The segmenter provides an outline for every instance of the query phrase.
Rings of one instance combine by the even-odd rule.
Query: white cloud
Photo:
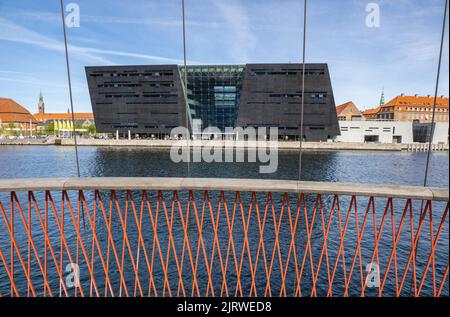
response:
[[[64,47],[63,42],[48,37],[4,19],[0,18],[0,40],[13,42],[26,44],[35,45],[48,50],[59,52],[64,52]],[[70,46],[71,51],[75,52],[78,56],[97,63],[112,63],[109,60],[93,54],[81,47],[74,46]]]
[[[0,40],[26,44],[35,45],[48,50],[59,52],[64,52],[64,46],[63,42],[48,37],[4,19],[0,18]],[[102,65],[114,65],[114,62],[104,57],[105,55],[109,56],[113,56],[134,58],[151,61],[173,63],[182,63],[184,60],[174,58],[138,53],[116,50],[111,50],[73,45],[69,45],[69,53],[74,55],[77,57]],[[199,62],[189,61],[193,63],[199,64]]]
[[[231,32],[231,34],[224,33],[224,40],[231,49],[231,53],[235,59],[241,62],[247,62],[251,60],[251,50],[256,46],[256,36],[253,32],[251,26],[250,19],[245,9],[239,1],[217,0],[213,2],[219,10],[228,28]]]

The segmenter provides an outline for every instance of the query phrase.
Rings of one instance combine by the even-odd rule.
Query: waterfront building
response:
[[[16,133],[23,134],[30,134],[36,129],[37,123],[36,119],[26,108],[22,106],[12,99],[6,98],[0,98],[0,130]]]
[[[341,134],[336,139],[337,142],[363,143],[426,143],[429,139],[431,124],[427,124],[410,121],[376,120],[367,120],[363,121],[339,121]],[[432,144],[449,144],[448,134],[449,122],[437,122],[434,126],[432,140]]]
[[[219,128],[223,132],[224,127],[277,127],[280,137],[284,139],[300,139],[301,101],[304,96],[304,129],[303,139],[309,141],[325,141],[339,134],[334,98],[327,64],[305,64],[305,96],[301,94],[302,64],[247,64],[245,65],[202,65],[188,66],[186,73],[183,66],[171,65],[85,67],[92,106],[98,132],[126,135],[139,134],[161,136],[170,134],[172,128],[188,125],[194,134],[200,121],[203,129],[210,126]]]
[[[39,127],[48,125],[55,122],[60,121],[72,121],[72,113],[46,113],[42,114],[39,113],[34,115],[39,124]],[[92,113],[74,113],[75,123],[76,126],[88,127],[95,124],[94,117]]]
[[[38,124],[37,128],[42,131],[45,130],[45,127],[51,124],[53,124],[55,128],[61,126],[66,125],[73,125],[72,120],[72,115],[69,110],[65,113],[45,113],[45,104],[43,98],[42,91],[39,96],[38,109],[38,113],[34,114],[34,118],[36,119]],[[86,128],[95,125],[93,113],[74,113],[74,120],[75,126]]]
[[[420,96],[416,95],[412,96],[407,96],[401,94],[385,104],[374,109],[370,109],[362,113],[369,120],[383,120],[406,121],[413,121],[421,123],[428,123],[432,121],[432,117],[434,101],[434,97],[429,96]],[[441,96],[436,99],[436,105],[435,122],[449,122],[449,99]]]
[[[336,111],[337,115],[339,121],[357,121],[364,120],[364,118],[362,114],[355,104],[354,103],[350,101],[336,107]]]

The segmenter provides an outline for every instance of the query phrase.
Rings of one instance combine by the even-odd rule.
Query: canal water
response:
[[[299,290],[306,296],[312,292],[311,283],[315,278],[317,295],[326,295],[329,291],[329,273],[325,262],[329,261],[332,272],[334,263],[338,263],[332,289],[333,294],[341,295],[345,287],[344,281],[355,257],[357,261],[353,273],[349,295],[358,295],[360,291],[360,278],[372,256],[375,228],[379,228],[387,200],[376,198],[376,218],[368,217],[366,230],[362,236],[361,258],[354,251],[358,241],[357,234],[369,202],[366,198],[359,199],[356,211],[349,197],[341,197],[342,226],[350,208],[351,214],[344,243],[345,261],[337,260],[341,234],[336,212],[332,210],[333,197],[322,196],[324,221],[331,224],[327,242],[328,260],[321,254],[324,249],[324,237],[321,214],[314,215],[314,207],[318,201],[315,195],[305,196],[306,212],[300,212],[298,227],[292,239],[291,225],[283,195],[273,194],[274,214],[269,208],[263,233],[266,259],[259,247],[261,233],[255,208],[249,216],[248,249],[244,242],[245,222],[252,196],[248,193],[242,193],[244,215],[237,213],[232,236],[237,255],[237,264],[241,266],[241,274],[236,274],[235,261],[231,253],[227,271],[227,288],[232,296],[241,292],[245,295],[256,288],[259,295],[269,294],[276,295],[285,290],[285,295],[292,296]],[[304,151],[302,180],[319,181],[390,184],[422,186],[427,153],[354,151]],[[138,176],[155,177],[181,177],[187,175],[187,164],[171,162],[169,151],[139,148],[79,147],[82,177]],[[180,290],[179,275],[172,245],[181,259],[184,242],[184,234],[181,219],[175,207],[172,229],[168,227],[162,208],[158,225],[158,236],[163,259],[169,258],[169,270],[165,269],[154,243],[152,224],[148,217],[143,219],[144,243],[147,252],[156,259],[152,267],[154,281],[150,281],[143,252],[138,256],[132,251],[134,258],[140,258],[139,281],[145,295],[150,288],[152,295],[160,295],[169,288],[174,296]],[[75,153],[73,147],[41,146],[0,146],[0,178],[76,177]],[[184,258],[183,280],[187,295],[198,289],[202,295],[214,291],[217,296],[224,288],[218,248],[224,258],[229,250],[230,235],[223,209],[217,233],[220,238],[219,247],[215,246],[213,223],[218,209],[213,207],[212,215],[208,209],[203,216],[204,224],[200,236],[195,216],[190,215],[189,236],[194,259],[202,238],[206,248],[206,258],[210,259],[214,247],[215,262],[209,275],[202,250],[196,267],[198,287],[191,279],[193,269],[186,252]],[[298,178],[298,151],[279,152],[277,172],[270,174],[259,174],[259,163],[191,163],[191,177],[256,178],[288,180]],[[117,245],[119,256],[125,251],[123,264],[111,257],[110,277],[115,296],[126,289],[132,294],[137,288],[130,258],[123,247],[124,236],[119,219],[111,222],[113,239]],[[399,275],[396,279],[392,260],[383,295],[396,295],[395,289],[401,281],[411,248],[410,225],[407,221],[401,232],[396,252]],[[377,256],[382,279],[391,254],[393,234],[389,232],[393,224],[398,228],[405,204],[401,199],[393,203],[394,220],[387,216]],[[445,153],[432,153],[428,181],[429,186],[449,188],[449,154]],[[448,215],[437,247],[435,269],[436,280],[439,284],[448,262],[449,233]],[[427,261],[431,242],[428,235],[419,240],[417,263],[420,278]],[[434,203],[433,208],[433,226],[426,219],[423,229],[436,233],[445,208],[444,203]],[[106,250],[109,244],[106,223],[99,212],[96,221],[96,231],[101,249]],[[65,232],[70,250],[74,255],[77,249],[73,223],[66,208],[65,221]],[[32,216],[33,237],[41,259],[45,244],[38,217]],[[10,255],[10,238],[2,215],[0,219],[0,247],[8,260]],[[56,247],[55,255],[59,260],[60,238],[55,219],[49,211],[49,237]],[[16,225],[15,236],[20,250],[27,260],[28,239],[23,226]],[[106,283],[99,253],[94,251],[95,271],[99,277],[95,280],[103,294]],[[15,283],[24,293],[28,292],[25,275],[15,254]],[[131,245],[138,245],[137,225],[130,210],[126,232]],[[34,254],[30,259],[38,295],[43,295],[43,280]],[[0,261],[0,293],[5,296],[9,294],[11,286],[4,265]],[[51,288],[59,292],[59,281],[53,261],[48,255],[48,277]],[[80,279],[88,293],[92,287],[85,261],[80,261]],[[311,244],[313,268],[309,265],[310,258],[306,237],[307,219],[316,221],[311,229]],[[433,295],[434,287],[429,269],[421,295]],[[92,231],[88,225],[83,234],[91,259]],[[410,296],[411,266],[406,274],[402,295]],[[421,202],[413,202],[414,229],[417,231]],[[255,195],[262,216],[268,194]],[[296,195],[288,195],[293,218],[299,203]],[[305,258],[306,262],[301,284],[296,281],[297,269]],[[254,286],[251,282],[251,265],[255,258],[259,256]],[[8,194],[0,193],[0,201],[7,213],[10,207]],[[149,191],[148,195],[154,212],[159,193]],[[199,217],[202,210],[203,193],[195,193]],[[125,209],[126,193],[117,193],[122,213]],[[210,193],[212,206],[217,206],[220,199],[220,193]],[[87,191],[88,212],[92,213],[93,192]],[[59,214],[62,195],[55,192],[53,197]],[[45,200],[43,193],[36,193],[36,200],[43,210]],[[297,264],[292,256],[291,239],[300,247],[296,252]],[[170,192],[162,194],[170,212],[172,197]],[[187,205],[188,193],[179,192],[182,207]],[[19,194],[22,207],[26,210],[27,194]],[[314,268],[322,257],[322,267],[316,278]],[[125,287],[118,271],[119,265],[124,266]],[[134,201],[139,206],[142,192],[133,193]],[[77,206],[77,193],[70,193],[72,205]],[[366,295],[377,295],[377,288],[367,288]],[[234,197],[231,192],[226,198],[232,210]],[[109,193],[101,193],[104,202],[109,207]],[[265,261],[272,265],[272,274],[268,277]],[[20,216],[16,213],[15,224],[23,223]],[[171,230],[175,241],[169,241],[168,230]],[[448,281],[442,293],[448,295]],[[64,266],[69,262],[64,251]],[[284,270],[286,274],[284,278],[279,273]]]
[[[319,181],[416,185],[423,186],[423,180],[426,157],[426,153],[353,151],[304,151],[303,156],[303,165],[302,180]],[[135,176],[162,177],[181,177],[187,175],[187,168],[185,163],[173,163],[170,159],[169,151],[163,150],[137,148],[79,147],[80,157],[81,173],[83,177]],[[0,148],[0,178],[61,177],[76,177],[75,152],[73,147],[41,146],[5,146]],[[277,172],[270,174],[259,174],[259,163],[191,163],[192,177],[256,178],[285,179],[298,179],[298,151],[293,151],[279,152],[278,167]],[[432,153],[430,165],[429,186],[442,187],[449,187],[449,157],[448,152]]]

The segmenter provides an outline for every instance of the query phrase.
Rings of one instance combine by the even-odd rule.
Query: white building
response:
[[[341,135],[336,137],[336,142],[349,142],[360,143],[364,142],[389,143],[414,143],[413,122],[411,121],[373,121],[367,120],[365,121],[339,121]],[[448,122],[438,122],[435,126],[435,130],[433,138],[433,144],[443,143],[448,144],[448,130],[449,126]]]
[[[449,142],[449,122],[437,122],[435,126],[433,138],[432,143],[435,144],[448,144]]]

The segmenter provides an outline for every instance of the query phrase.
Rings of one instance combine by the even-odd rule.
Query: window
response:
[[[326,129],[322,126],[311,126],[310,125],[309,130],[323,130]]]

